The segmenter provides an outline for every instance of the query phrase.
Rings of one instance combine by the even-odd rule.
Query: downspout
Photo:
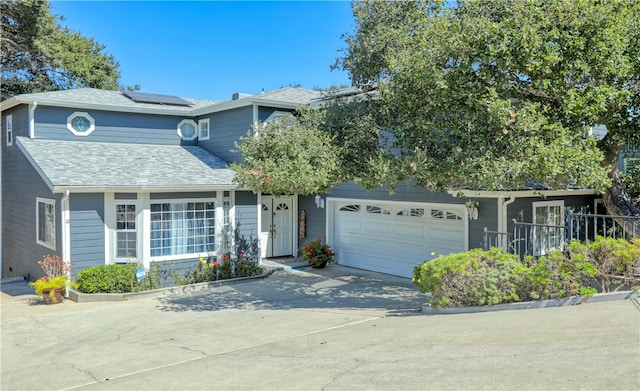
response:
[[[32,139],[36,138],[35,137],[35,111],[38,105],[37,101],[33,101],[29,106],[29,137]]]
[[[67,266],[70,266],[71,263],[70,258],[70,225],[69,202],[70,191],[65,189],[61,202],[62,212],[61,210],[62,218],[62,234],[61,232],[62,245],[61,249],[62,255],[62,259]],[[69,297],[71,270],[67,274],[67,281],[65,293],[65,298]]]
[[[257,196],[256,209],[257,214],[256,219],[257,223],[258,243],[258,264],[261,265],[263,264],[262,255],[263,246],[262,241],[262,192],[258,192]]]
[[[499,215],[498,224],[498,231],[507,233],[508,221],[508,205],[512,204],[516,199],[514,195],[510,195],[510,198],[506,201],[503,196],[499,198],[499,203],[501,204],[498,211]],[[507,244],[506,242],[502,244],[505,249]]]

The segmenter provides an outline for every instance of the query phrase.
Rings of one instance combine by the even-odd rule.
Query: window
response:
[[[56,233],[55,210],[55,200],[51,199],[39,198],[37,198],[36,207],[37,243],[54,250],[56,245],[55,240]]]
[[[462,215],[458,214],[458,213],[448,210],[432,209],[431,212],[431,217],[436,219],[453,220],[462,220]]]
[[[137,241],[136,218],[136,206],[133,204],[116,204],[116,258],[137,258]]]
[[[339,209],[340,211],[349,212],[359,212],[360,210],[360,205],[355,204],[353,205],[348,205],[344,206]]]
[[[76,112],[67,117],[67,129],[77,136],[87,136],[95,130],[95,121],[88,113],[84,112]]]
[[[391,212],[387,209],[383,207],[377,206],[367,205],[366,208],[367,213],[376,214],[382,214],[389,215],[390,213]]]
[[[203,119],[198,122],[199,130],[199,140],[209,140],[210,136],[210,120],[208,119]]]
[[[565,232],[564,225],[564,201],[550,201],[546,202],[533,202],[533,223],[537,224],[532,231],[533,252],[534,256],[546,255],[550,251],[556,249],[562,249],[564,242],[564,236]]]
[[[423,217],[426,211],[422,208],[412,208],[410,209],[404,209],[397,213],[397,215],[401,216],[418,217]]]
[[[7,115],[6,118],[5,126],[6,130],[6,145],[10,147],[13,143],[13,132],[12,119],[12,115]]]
[[[150,234],[150,244],[151,256],[165,256],[213,252],[215,248],[215,207],[214,202],[200,201],[202,202],[174,202],[152,203],[150,207],[150,217],[151,221]]]
[[[197,136],[196,130],[197,126],[196,122],[192,120],[184,120],[179,123],[177,128],[177,132],[181,139],[189,141],[190,140],[194,140]]]

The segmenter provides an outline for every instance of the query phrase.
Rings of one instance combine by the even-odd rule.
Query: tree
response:
[[[117,89],[120,76],[117,63],[113,56],[104,52],[105,47],[92,39],[63,27],[58,22],[62,18],[51,14],[49,2],[43,0],[11,0],[0,2],[1,22],[2,29],[0,38],[1,100],[20,94],[84,87],[108,89]]]
[[[242,162],[232,164],[232,169],[236,172],[235,181],[242,186],[247,186],[255,192],[269,193],[274,195],[293,194],[305,195],[328,191],[335,182],[338,170],[338,159],[329,134],[318,129],[319,125],[323,120],[324,112],[302,107],[300,116],[296,117],[287,115],[266,123],[255,123],[253,129],[235,145],[245,158]]]
[[[384,154],[393,173],[384,175],[383,181],[412,179],[429,190],[463,188],[493,190],[522,188],[534,180],[549,187],[589,186],[605,191],[605,202],[611,213],[639,214],[622,188],[617,167],[618,154],[627,144],[640,145],[640,2],[627,1],[553,0],[546,1],[460,0],[452,4],[446,1],[354,2],[355,31],[344,36],[348,47],[335,65],[349,72],[353,83],[364,91],[377,91],[370,98],[376,101],[376,125],[389,133],[392,143]],[[590,128],[597,124],[605,124],[609,133],[601,140],[588,136]]]

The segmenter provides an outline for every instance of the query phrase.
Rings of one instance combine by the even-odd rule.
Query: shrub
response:
[[[137,290],[138,282],[135,275],[137,267],[135,264],[110,264],[108,265],[100,265],[91,267],[84,270],[79,273],[77,278],[78,290],[85,293],[120,293],[131,292]]]
[[[582,260],[575,261],[570,259],[560,251],[552,252],[549,256],[536,259],[528,257],[523,264],[517,255],[505,253],[502,248],[493,248],[489,250],[476,249],[466,252],[439,257],[415,267],[413,282],[419,286],[422,292],[431,292],[430,304],[434,307],[490,305],[539,299],[546,299],[566,297],[577,294],[593,294],[596,290],[587,288],[585,284],[596,272],[590,262]]]
[[[606,238],[601,236],[597,236],[595,241],[586,245],[580,243],[575,241],[570,244],[568,249],[572,259],[591,264],[596,271],[595,276],[602,292],[609,292],[614,291],[622,287],[632,287],[640,283],[639,279],[634,276],[634,268],[640,267],[640,238],[636,238],[631,241],[620,238]]]
[[[431,292],[430,304],[435,307],[458,306],[489,305],[522,300],[524,285],[523,280],[527,274],[527,269],[519,260],[517,256],[505,253],[501,248],[493,248],[487,251],[476,249],[467,252],[442,256],[418,266],[414,269],[414,275],[413,282],[419,286],[422,292]]]

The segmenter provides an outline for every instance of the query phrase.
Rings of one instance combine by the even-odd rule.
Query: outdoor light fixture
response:
[[[315,204],[317,208],[324,208],[325,204],[324,200],[322,199],[320,195],[316,195],[315,198]]]
[[[478,207],[477,209],[478,202],[469,200],[469,201],[465,202],[465,205],[467,209],[468,213],[469,220],[477,220],[478,218]]]

